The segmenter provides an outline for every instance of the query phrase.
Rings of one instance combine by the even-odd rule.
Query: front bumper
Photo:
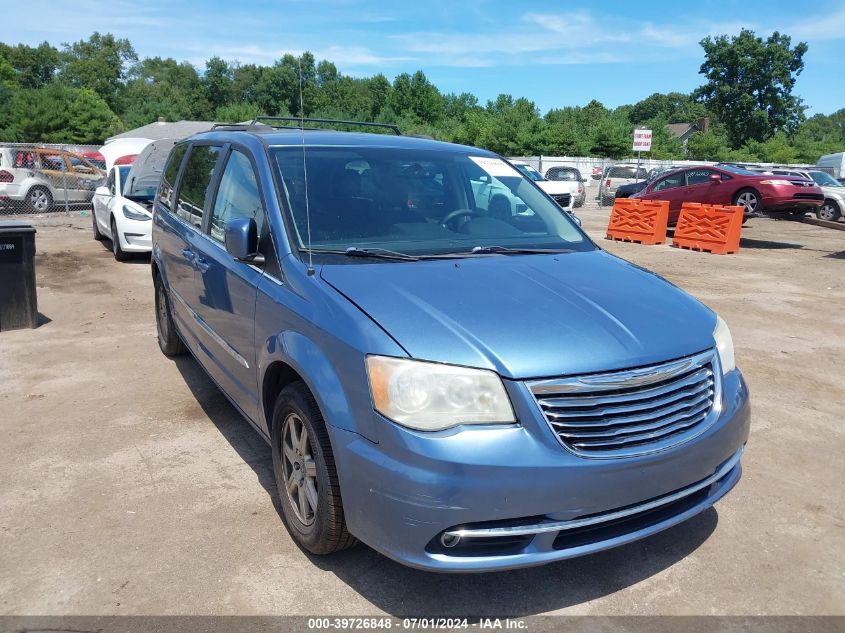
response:
[[[824,201],[824,194],[813,194],[799,193],[792,195],[763,196],[762,201],[765,213],[772,213],[796,211],[815,211],[820,208]],[[815,196],[813,197],[799,197],[797,196]]]
[[[131,220],[124,217],[118,223],[117,230],[120,235],[121,248],[125,251],[139,253],[152,251],[152,241],[151,237],[152,221],[143,221]]]
[[[381,418],[378,445],[352,432],[330,427],[349,531],[376,550],[404,564],[432,571],[464,572],[498,570],[531,566],[596,552],[646,537],[683,521],[709,507],[731,489],[740,478],[739,454],[748,437],[750,416],[747,389],[739,371],[724,376],[721,415],[707,431],[683,445],[657,453],[628,458],[601,459],[577,457],[560,446],[539,413],[524,385],[510,382],[508,386],[520,424],[504,427],[468,428],[431,434],[414,433]],[[615,513],[640,506],[623,518]],[[478,530],[492,530],[483,537]]]

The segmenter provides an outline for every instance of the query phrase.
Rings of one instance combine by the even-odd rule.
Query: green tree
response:
[[[256,117],[264,114],[260,107],[256,104],[245,102],[233,103],[221,106],[216,111],[214,117],[214,121],[236,123],[253,120]]]
[[[693,160],[714,161],[725,160],[730,150],[725,136],[709,129],[707,132],[695,132],[687,139],[687,158]]]
[[[6,135],[12,140],[36,142],[100,144],[117,129],[120,122],[103,100],[91,90],[71,88],[58,84],[53,84],[37,89],[25,89],[15,92],[9,105],[9,119],[11,123]]]
[[[205,97],[209,104],[211,109],[215,111],[231,101],[233,89],[233,72],[227,61],[215,56],[206,61],[205,72],[202,79],[202,83],[205,93]]]
[[[72,44],[64,44],[64,49],[61,55],[61,67],[60,78],[71,87],[91,89],[98,95],[112,108],[117,107],[119,94],[128,73],[128,65],[138,59],[134,49],[128,39],[117,39],[111,33],[103,35],[95,31],[88,40],[81,40]]]
[[[56,73],[59,61],[59,51],[45,42],[36,47],[20,44],[13,47],[0,43],[0,58],[5,58],[15,71],[14,84],[22,88],[37,88],[42,87],[52,81]]]
[[[750,30],[744,28],[737,37],[724,36],[708,37],[700,41],[706,57],[699,71],[708,81],[694,93],[725,126],[729,141],[733,147],[739,147],[749,140],[763,141],[781,130],[793,131],[803,118],[803,107],[799,98],[792,94],[796,78],[804,68],[803,57],[808,47],[803,41],[792,48],[790,36],[776,32],[764,41]]]
[[[666,94],[655,93],[637,103],[630,106],[627,113],[629,120],[635,124],[641,124],[661,116],[666,119],[668,123],[687,122],[692,122],[707,115],[706,109],[702,104],[697,102],[689,95],[678,92],[671,92]]]

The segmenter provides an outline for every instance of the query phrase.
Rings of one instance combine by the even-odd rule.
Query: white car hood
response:
[[[538,181],[536,184],[547,193],[551,195],[568,194],[576,195],[578,191],[578,183],[574,181],[547,181]]]

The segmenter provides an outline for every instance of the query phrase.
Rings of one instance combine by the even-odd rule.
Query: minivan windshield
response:
[[[521,249],[539,249],[543,251],[587,251],[596,247],[555,203],[511,165],[496,157],[468,153],[382,147],[306,147],[306,171],[303,165],[303,147],[271,147],[286,202],[286,209],[300,250],[308,244],[308,208],[313,252],[352,254],[390,253],[398,261],[397,253],[416,256],[447,254],[474,255],[483,253],[509,254]]]

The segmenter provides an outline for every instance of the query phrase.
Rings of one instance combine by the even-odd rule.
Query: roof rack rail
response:
[[[335,124],[354,126],[370,127],[387,129],[393,132],[397,135],[403,135],[398,125],[385,123],[335,119],[285,116],[258,116],[249,124],[252,126],[260,124],[269,125],[275,127],[290,127],[297,128],[302,127],[304,123]],[[297,126],[291,126],[283,125],[273,126],[272,122],[287,123],[297,123]]]

